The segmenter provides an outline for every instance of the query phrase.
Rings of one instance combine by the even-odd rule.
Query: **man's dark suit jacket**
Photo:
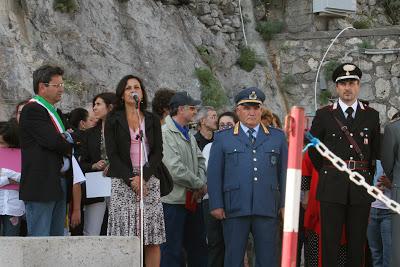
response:
[[[133,170],[130,155],[130,151],[131,139],[126,115],[124,110],[118,110],[110,113],[106,120],[105,129],[106,152],[110,163],[108,174],[111,177],[117,177],[123,179],[127,185],[131,186],[129,179],[133,177]],[[163,151],[160,119],[154,114],[146,111],[144,112],[145,122],[145,132],[149,147],[148,156],[148,163],[143,168],[143,175],[145,180],[148,181],[152,175],[160,179],[161,195],[168,194],[172,189],[172,179],[168,171],[162,163]]]
[[[62,200],[64,195],[61,186],[60,179],[62,175],[60,171],[63,163],[63,156],[70,156],[71,152],[71,146],[55,128],[46,109],[37,103],[29,103],[23,107],[20,119],[19,128],[22,159],[22,164],[20,190],[20,199],[26,201],[36,201],[41,202]]]

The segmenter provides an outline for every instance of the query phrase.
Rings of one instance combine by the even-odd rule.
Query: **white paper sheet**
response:
[[[109,177],[104,177],[102,171],[98,172],[96,172],[86,173],[86,198],[102,197],[106,197],[111,195],[111,178]]]
[[[73,178],[73,184],[81,183],[85,181],[86,181],[85,175],[83,173],[75,157],[73,156],[72,157]]]

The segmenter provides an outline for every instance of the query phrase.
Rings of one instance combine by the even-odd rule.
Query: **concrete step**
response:
[[[94,237],[0,237],[0,267],[63,267],[96,267],[128,267],[139,266],[140,260],[139,239],[136,237],[111,237],[98,236]]]

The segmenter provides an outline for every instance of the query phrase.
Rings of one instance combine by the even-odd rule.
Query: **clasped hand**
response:
[[[136,194],[140,194],[140,178],[139,176],[135,176],[132,178],[131,185],[131,186],[133,190]],[[146,196],[148,193],[148,188],[146,183],[144,181],[143,186],[143,194]]]

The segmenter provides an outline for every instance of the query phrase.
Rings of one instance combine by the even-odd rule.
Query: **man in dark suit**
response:
[[[278,228],[278,215],[284,203],[285,186],[287,163],[287,144],[285,135],[281,129],[264,126],[261,122],[261,104],[265,99],[265,95],[259,88],[251,87],[243,90],[235,97],[236,111],[240,121],[233,128],[217,132],[211,149],[208,163],[207,178],[209,193],[209,205],[211,213],[216,219],[222,220],[225,249],[224,266],[242,266],[249,234],[251,232],[254,238],[256,258],[256,266],[277,266],[278,262],[276,243]]]
[[[358,172],[366,178],[366,182],[371,184],[375,167],[374,165],[379,153],[379,136],[380,132],[379,115],[377,111],[369,107],[357,99],[360,89],[361,70],[355,65],[350,63],[346,63],[339,66],[334,72],[332,77],[339,98],[333,105],[325,106],[317,111],[311,129],[311,133],[318,138],[335,154],[346,162],[348,168]],[[319,172],[320,178],[317,190],[317,198],[320,202],[322,241],[322,263],[323,267],[338,265],[337,261],[341,235],[343,225],[345,225],[347,244],[347,255],[346,266],[361,266],[364,258],[364,249],[366,241],[366,233],[370,206],[372,199],[364,188],[351,182],[347,174],[338,170],[327,160],[320,155],[316,150],[312,148],[310,155],[314,165]]]
[[[28,232],[29,236],[63,235],[66,211],[66,172],[70,170],[71,162],[69,158],[73,141],[70,135],[65,132],[65,128],[59,114],[53,105],[60,101],[64,90],[64,85],[62,77],[63,71],[60,67],[45,65],[34,71],[33,76],[33,85],[36,96],[23,108],[20,120],[20,134],[22,161],[20,199],[25,201]]]

